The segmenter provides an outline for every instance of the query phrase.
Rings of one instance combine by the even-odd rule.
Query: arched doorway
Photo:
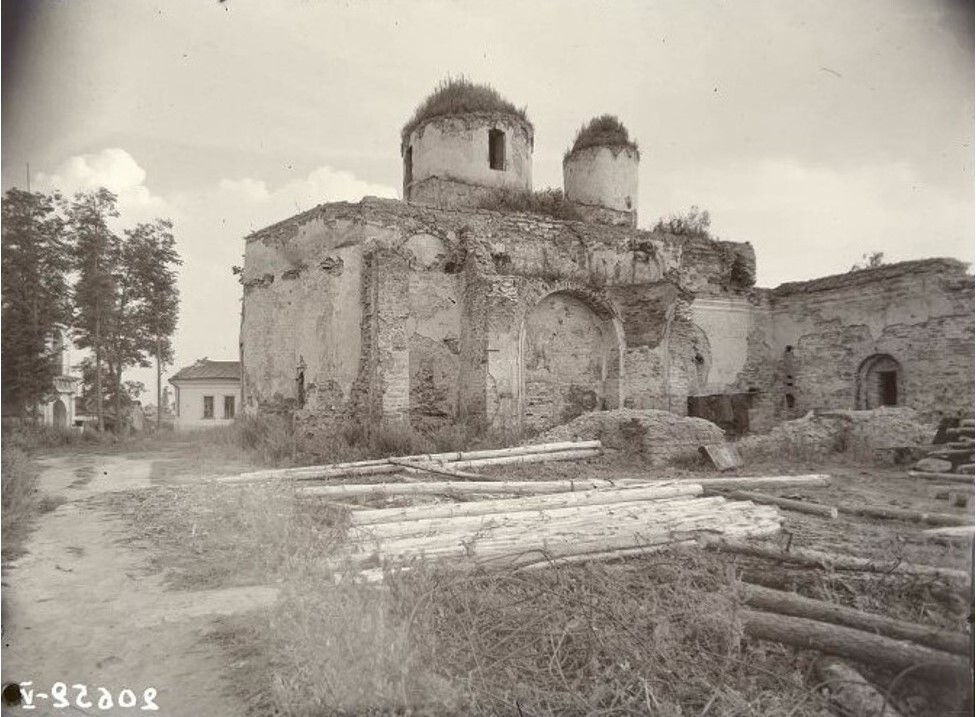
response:
[[[903,403],[902,376],[902,370],[900,364],[891,356],[887,354],[876,354],[863,361],[858,371],[857,404],[857,409],[871,409],[883,406],[896,406]]]
[[[53,425],[57,428],[67,428],[67,410],[64,402],[60,399],[56,399],[53,405]]]
[[[585,412],[620,407],[621,339],[609,308],[596,305],[588,296],[568,291],[557,291],[546,296],[528,313],[523,321],[520,340],[520,367],[521,411],[524,425],[531,428],[543,429],[566,422]]]

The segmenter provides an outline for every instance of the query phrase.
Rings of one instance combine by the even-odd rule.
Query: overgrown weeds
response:
[[[2,474],[2,491],[0,499],[2,503],[2,554],[4,561],[14,558],[23,553],[23,545],[34,519],[43,511],[37,486],[38,470],[31,461],[29,456],[22,448],[8,444],[5,439],[3,449],[0,455],[0,474]]]
[[[499,94],[497,90],[487,84],[477,84],[462,76],[454,78],[450,77],[440,82],[433,92],[420,103],[410,120],[402,128],[402,139],[405,144],[413,130],[426,120],[438,117],[483,112],[508,114],[519,118],[530,125],[525,108],[518,108]]]
[[[105,445],[117,442],[119,438],[110,433],[102,433],[92,430],[80,430],[72,428],[59,428],[45,424],[25,422],[10,422],[3,425],[3,440],[5,448],[12,447],[28,453],[59,448]]]
[[[521,212],[542,215],[562,220],[579,221],[583,218],[577,206],[571,201],[567,199],[561,190],[550,188],[532,191],[532,190],[506,188],[486,195],[479,201],[478,207],[491,210],[511,212]]]
[[[565,153],[565,157],[589,147],[604,147],[627,148],[638,151],[638,144],[630,138],[628,130],[615,115],[605,114],[592,119],[578,130],[571,148]]]

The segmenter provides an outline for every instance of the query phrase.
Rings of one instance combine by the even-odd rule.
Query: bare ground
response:
[[[230,552],[225,556],[200,551],[217,544],[197,529],[207,523],[214,486],[189,485],[204,471],[198,461],[172,454],[143,453],[108,457],[91,455],[48,459],[41,480],[42,491],[67,501],[42,519],[28,546],[28,555],[4,569],[4,681],[32,680],[39,691],[57,680],[113,689],[156,687],[162,714],[267,714],[254,706],[269,704],[253,693],[272,689],[272,654],[261,642],[263,613],[240,617],[240,613],[272,603],[277,591],[257,583],[273,577],[269,567]],[[943,546],[923,538],[924,525],[843,515],[837,520],[786,512],[784,539],[798,546],[967,569],[971,559],[968,546],[961,541]],[[778,566],[781,588],[955,631],[966,631],[967,602],[926,581],[885,585],[885,577],[836,576],[826,581],[815,571]],[[739,471],[745,476],[828,472],[834,479],[829,488],[769,491],[830,504],[858,502],[972,516],[972,504],[961,506],[940,498],[929,484],[908,478],[902,468],[870,468],[849,464],[795,463],[791,465],[753,465]],[[714,473],[700,467],[651,469],[621,455],[596,461],[525,466],[495,472],[522,479],[597,478],[689,479]],[[902,703],[914,715],[950,714],[959,698],[935,705],[931,695],[902,694]],[[761,562],[729,558],[739,571],[764,571]],[[265,520],[280,521],[282,505],[275,503]],[[785,666],[793,670],[797,664],[784,647]],[[243,491],[233,502],[260,499]],[[214,617],[230,616],[215,633]],[[246,546],[228,544],[228,550],[248,552]],[[639,560],[626,570],[640,570]],[[322,525],[313,521],[312,536]],[[242,532],[235,524],[227,532]]]
[[[141,707],[145,689],[154,688],[160,715],[241,715],[245,710],[214,667],[222,655],[205,637],[212,629],[214,616],[234,614],[268,605],[276,596],[274,588],[254,587],[190,592],[166,591],[161,576],[147,571],[147,546],[126,541],[126,525],[122,517],[100,508],[98,498],[114,491],[140,491],[151,487],[154,459],[144,454],[131,456],[75,455],[43,459],[39,487],[43,493],[65,500],[57,509],[42,516],[26,545],[27,554],[3,568],[3,683],[31,681],[35,692],[50,695],[53,683],[67,682],[70,707],[57,709],[50,698],[35,697],[35,715],[89,714],[74,705],[79,691],[70,688],[76,683],[87,686],[88,695],[81,700],[97,703],[99,686],[111,691],[114,703],[123,687],[133,690]],[[100,715],[134,711],[116,706],[114,710],[96,710]],[[4,714],[22,714],[23,707],[4,707]]]

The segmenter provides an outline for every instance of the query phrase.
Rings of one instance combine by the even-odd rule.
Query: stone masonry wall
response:
[[[553,398],[530,422],[551,425],[591,406],[619,407],[623,396],[630,406],[683,408],[685,392],[702,381],[701,366],[688,362],[707,341],[686,309],[694,295],[735,296],[748,289],[754,258],[749,246],[494,211],[445,209],[369,198],[357,205],[328,204],[248,237],[245,256],[245,291],[241,338],[245,380],[245,410],[290,410],[312,427],[350,414],[408,420],[423,429],[459,419],[518,425],[545,394]],[[297,371],[304,364],[305,404],[300,406]],[[551,345],[543,360],[537,361],[544,342]],[[674,311],[681,300],[686,310]]]
[[[929,418],[959,411],[971,412],[973,404],[974,346],[973,278],[966,275],[962,264],[953,260],[936,259],[901,263],[807,282],[782,285],[770,293],[773,332],[768,349],[775,378],[770,387],[774,419],[794,417],[812,409],[863,408],[858,395],[865,390],[865,379],[860,370],[871,357],[890,356],[900,367],[898,378],[898,405],[910,406]]]

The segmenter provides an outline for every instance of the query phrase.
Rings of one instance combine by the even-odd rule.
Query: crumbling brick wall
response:
[[[769,298],[774,336],[769,348],[774,380],[769,386],[773,419],[792,417],[814,409],[837,408],[865,408],[858,395],[865,390],[860,370],[871,357],[890,356],[899,366],[897,405],[910,406],[929,418],[973,409],[974,331],[973,278],[965,274],[965,266],[955,260],[933,259],[906,262],[805,282],[786,284],[772,291]]]
[[[310,426],[349,416],[408,419],[421,429],[460,419],[505,424],[528,422],[541,429],[591,407],[618,407],[622,396],[628,405],[684,411],[685,395],[708,376],[693,356],[707,349],[708,339],[688,309],[695,296],[738,296],[750,286],[751,246],[487,210],[441,209],[368,198],[357,205],[328,204],[252,235],[246,244],[242,341],[247,411],[290,410]],[[304,406],[297,383],[298,366],[304,366]]]

